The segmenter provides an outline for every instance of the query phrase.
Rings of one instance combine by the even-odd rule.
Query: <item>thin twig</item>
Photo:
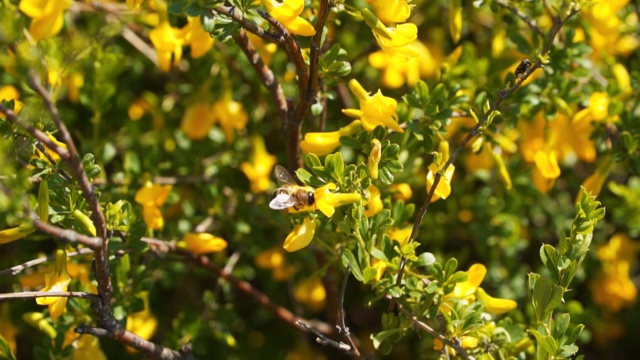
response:
[[[390,296],[386,294],[385,299],[395,303],[398,310],[409,319],[413,322],[415,326],[424,331],[435,338],[438,339],[455,350],[465,359],[470,359],[469,355],[466,352],[459,344],[449,339],[439,332],[432,328],[428,325],[420,320],[408,310],[400,303]]]
[[[245,18],[243,13],[234,7],[220,5],[211,10],[211,12],[215,17],[216,13],[224,15],[230,18],[242,26],[242,28],[266,40],[274,43],[281,44],[285,41],[283,34],[275,34],[265,30],[260,27],[255,23]]]
[[[313,327],[300,320],[298,320],[296,324],[301,328],[307,331],[312,333],[317,336],[316,342],[324,346],[330,346],[340,350],[347,354],[355,355],[352,349],[348,344],[338,341],[333,340],[329,338],[323,334]]]
[[[499,6],[510,11],[521,19],[533,30],[540,35],[544,36],[545,34],[540,28],[535,20],[532,19],[526,14],[520,10],[515,6],[502,0],[498,0],[497,2]]]
[[[272,70],[264,63],[255,49],[249,40],[244,30],[241,30],[239,35],[235,36],[234,39],[236,43],[242,50],[253,67],[256,73],[265,87],[266,87],[278,109],[283,124],[288,123],[289,110],[285,95],[283,90]]]
[[[352,352],[355,357],[360,357],[360,353],[352,337],[349,329],[346,325],[344,306],[344,300],[346,295],[346,291],[348,279],[351,273],[350,264],[348,264],[345,273],[343,281],[341,288],[339,300],[339,308],[340,312],[339,316],[340,320],[339,331],[348,341],[351,346]]]
[[[23,263],[1,271],[0,272],[0,276],[7,274],[11,274],[13,276],[17,275],[26,269],[43,263],[48,262],[55,260],[55,255],[51,255],[27,261]],[[76,251],[70,252],[67,253],[67,257],[72,257],[82,255],[92,254],[93,250],[89,248],[81,248]]]
[[[42,221],[38,219],[36,214],[34,212],[31,217],[35,228],[40,232],[51,236],[64,242],[81,244],[86,246],[91,250],[95,251],[101,247],[102,243],[102,239],[95,237],[90,237],[79,233],[73,230],[61,228]]]
[[[209,257],[196,255],[185,249],[178,248],[174,242],[144,237],[140,240],[157,249],[161,249],[165,252],[173,252],[184,256],[191,261],[202,267],[207,269],[228,282],[237,290],[249,296],[255,301],[275,314],[279,319],[292,326],[298,328],[297,321],[300,320],[310,323],[323,334],[329,335],[334,333],[334,329],[330,325],[316,320],[312,321],[299,318],[287,309],[272,302],[268,296],[256,289],[248,282],[237,279],[230,273],[225,271],[212,262]]]
[[[133,333],[125,330],[121,330],[116,332],[110,332],[104,329],[83,325],[79,325],[73,330],[79,334],[88,334],[99,337],[110,337],[124,344],[134,348],[156,359],[187,359],[194,358],[189,354],[185,354],[162,346],[144,339]]]

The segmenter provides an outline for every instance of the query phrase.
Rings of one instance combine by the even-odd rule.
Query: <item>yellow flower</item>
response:
[[[249,40],[253,45],[257,51],[260,57],[266,65],[270,65],[272,59],[277,50],[277,44],[271,43],[265,44],[262,38],[252,33],[247,32],[247,37],[248,35]]]
[[[382,278],[386,269],[388,264],[384,261],[376,258],[373,258],[371,263],[373,268],[376,269],[376,273],[375,280],[378,281]]]
[[[325,307],[326,295],[326,291],[320,278],[316,277],[303,280],[295,285],[294,292],[294,297],[296,301],[303,304],[316,311],[320,310]]]
[[[234,138],[234,130],[244,129],[246,127],[248,120],[248,116],[245,112],[241,103],[233,101],[230,97],[229,93],[221,99],[217,101],[213,104],[212,111],[216,121],[220,124],[225,135],[227,143],[231,143]]]
[[[382,147],[381,142],[375,138],[371,140],[372,148],[369,155],[368,160],[368,166],[369,174],[372,179],[378,179],[379,175],[379,163],[381,159],[382,153]]]
[[[634,303],[637,297],[637,290],[630,276],[631,269],[635,267],[636,257],[640,249],[640,244],[633,241],[627,234],[619,233],[615,233],[611,238],[608,243],[600,247],[597,252],[597,256],[602,263],[602,270],[591,283],[592,296],[595,302],[609,312],[618,312],[622,307],[630,305]]]
[[[295,272],[296,268],[293,266],[286,264],[284,251],[279,247],[273,247],[257,254],[255,258],[256,265],[261,268],[271,270],[273,278],[278,281],[288,280]]]
[[[267,10],[267,12],[277,20],[292,34],[304,36],[313,36],[316,32],[312,24],[299,16],[304,9],[304,0],[285,0],[281,2],[274,0],[262,0],[263,3]]]
[[[293,252],[301,249],[307,246],[312,240],[314,236],[316,228],[316,222],[308,217],[306,217],[301,224],[296,225],[286,239],[283,246],[285,250],[289,252]]]
[[[94,360],[107,360],[107,358],[100,348],[100,343],[98,337],[91,335],[81,335],[77,342],[76,346],[75,344],[76,349],[73,354],[73,360],[91,359]]]
[[[347,136],[355,134],[362,129],[360,120],[355,120],[348,125],[339,129],[339,130],[331,132],[316,132],[306,133],[300,144],[301,149],[306,153],[312,153],[321,156],[331,153],[340,145],[339,140],[341,136]]]
[[[41,151],[40,149],[36,148],[36,150],[39,159],[42,159],[48,162],[50,159],[55,163],[59,162],[61,158],[58,154],[45,145],[43,144],[46,154]],[[59,141],[51,134],[47,132],[47,137],[54,143],[58,146],[66,150],[68,145]]]
[[[508,299],[494,298],[488,295],[483,289],[479,287],[485,277],[487,270],[484,265],[475,263],[466,271],[468,278],[465,282],[457,283],[452,293],[445,296],[448,298],[456,298],[469,302],[467,303],[473,302],[477,299],[485,304],[485,310],[491,313],[498,314],[502,314],[516,308],[518,304],[514,301]],[[445,301],[445,307],[449,306]]]
[[[361,197],[356,193],[333,193],[332,190],[334,190],[338,187],[333,183],[330,183],[318,189],[314,192],[315,198],[315,204],[318,210],[320,210],[325,216],[330,217],[335,213],[335,207],[337,207],[354,203],[361,201]]]
[[[411,7],[406,0],[371,0],[367,1],[373,6],[376,16],[382,21],[387,24],[394,23],[401,23],[406,21],[409,17],[411,13]]]
[[[65,250],[57,250],[56,255],[55,269],[53,273],[45,274],[45,287],[39,291],[46,292],[66,292],[71,279],[68,274],[66,265],[67,257]],[[50,315],[53,320],[57,319],[65,310],[67,302],[67,297],[42,297],[35,300],[38,305],[48,305]]]
[[[12,324],[10,313],[11,311],[9,302],[4,302],[0,304],[0,334],[7,342],[12,353],[15,354],[16,352],[16,337],[18,333],[18,329]],[[0,358],[10,358],[9,354],[5,353],[0,349]]]
[[[149,229],[155,230],[160,229],[164,226],[164,220],[159,208],[159,207],[163,205],[167,198],[172,188],[172,185],[162,185],[154,184],[148,180],[145,185],[136,192],[135,201],[143,206],[143,217]]]
[[[191,48],[191,56],[194,58],[198,58],[203,56],[211,50],[215,42],[211,35],[203,29],[199,16],[195,17],[188,17],[188,24],[182,29],[184,42],[184,45],[189,45]]]
[[[246,175],[250,182],[251,190],[253,193],[258,194],[267,191],[269,188],[271,183],[270,178],[273,168],[277,161],[276,157],[268,153],[262,137],[258,136],[254,136],[252,139],[253,145],[253,152],[251,158],[251,162],[244,162],[240,164],[241,171]]]
[[[367,194],[368,196],[366,208],[364,213],[366,217],[370,217],[375,215],[382,211],[383,207],[383,203],[382,203],[380,191],[375,185],[371,184],[367,190]]]
[[[30,33],[36,41],[52,37],[58,34],[62,28],[64,20],[64,11],[71,6],[72,1],[66,0],[53,1],[43,0],[20,0],[19,9],[32,19],[29,29]]]
[[[18,240],[23,238],[32,233],[36,230],[31,223],[24,223],[20,225],[15,227],[2,230],[0,230],[0,244],[4,244]]]
[[[126,330],[135,334],[148,341],[154,334],[157,328],[158,322],[154,315],[150,312],[149,303],[149,293],[145,291],[140,293],[144,303],[144,310],[132,314],[128,314],[126,322]]]
[[[20,96],[18,91],[13,85],[7,85],[0,88],[0,101],[4,100],[8,102],[9,101],[14,100],[14,113],[18,114],[23,107],[23,103],[19,99]],[[2,113],[0,113],[0,119],[4,119],[7,117]]]
[[[417,28],[415,24],[409,23],[405,23],[392,27],[386,27],[387,31],[390,37],[390,39],[384,37],[377,32],[373,32],[375,38],[378,44],[384,53],[396,61],[400,61],[407,62],[410,58],[419,56],[419,54],[411,44],[417,39]]]
[[[608,109],[610,101],[607,92],[594,92],[590,97],[588,109],[590,110],[594,120],[601,121],[605,119],[608,115]]]
[[[398,124],[396,111],[397,103],[395,99],[389,97],[383,96],[380,90],[373,96],[370,96],[355,78],[349,81],[349,88],[359,101],[360,109],[342,109],[343,113],[350,117],[359,118],[364,129],[368,131],[373,131],[377,125],[381,125],[398,132],[405,132]]]
[[[388,232],[388,233],[391,238],[392,239],[396,241],[401,245],[405,243],[409,238],[411,234],[412,230],[412,227],[406,227],[401,229],[395,228],[391,228]]]
[[[177,243],[177,247],[185,248],[196,255],[200,255],[219,252],[227,248],[227,242],[221,238],[208,233],[187,233],[182,240]]]
[[[441,198],[445,199],[451,194],[451,185],[450,185],[455,169],[455,165],[449,165],[438,183],[432,199],[433,203]],[[435,162],[429,165],[429,171],[426,177],[426,183],[427,193],[430,193],[432,187],[435,181],[435,174],[441,170]],[[449,156],[449,142],[442,139],[439,145],[439,150],[442,155],[442,162],[441,166],[445,166],[444,165]]]
[[[393,198],[397,200],[402,200],[406,202],[410,200],[411,199],[413,194],[411,186],[407,183],[397,183],[392,185],[391,184],[390,189],[393,193]]]
[[[608,155],[603,157],[595,172],[584,181],[582,185],[588,193],[597,196],[600,192],[609,173],[613,159],[611,155]],[[582,192],[578,192],[578,201],[582,193]]]
[[[199,140],[205,138],[213,124],[215,119],[212,113],[210,105],[204,102],[199,102],[189,106],[185,111],[182,118],[180,127],[187,137],[193,140]]]
[[[150,39],[157,52],[159,68],[163,71],[167,72],[174,66],[178,64],[182,56],[182,48],[184,40],[181,35],[181,30],[171,27],[168,21],[162,21],[157,27],[150,31],[149,36]]]
[[[381,79],[382,85],[388,88],[398,88],[406,84],[407,86],[412,87],[416,85],[418,81],[424,78],[431,78],[435,76],[440,65],[440,56],[433,53],[434,52],[418,40],[412,43],[413,47],[419,55],[411,58],[406,62],[395,61],[382,51],[378,51],[371,54],[368,57],[369,64],[374,68],[382,70]]]

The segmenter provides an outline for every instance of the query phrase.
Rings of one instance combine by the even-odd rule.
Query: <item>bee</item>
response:
[[[315,204],[315,200],[314,189],[310,187],[297,185],[297,183],[290,173],[283,167],[279,165],[276,165],[274,173],[277,181],[280,186],[273,192],[269,207],[275,210],[282,210],[292,208],[295,210],[299,210],[306,207],[313,207]]]
[[[532,64],[531,63],[529,59],[523,59],[520,64],[519,64],[515,70],[515,75],[517,79],[521,80],[524,76],[530,69]]]

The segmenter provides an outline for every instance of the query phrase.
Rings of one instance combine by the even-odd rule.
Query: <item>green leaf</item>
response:
[[[570,315],[567,313],[563,313],[558,316],[553,322],[553,326],[551,332],[552,336],[557,339],[559,339],[563,337],[570,323]]]
[[[546,319],[555,308],[561,304],[564,291],[563,287],[552,284],[550,280],[541,276],[535,283],[533,293],[532,304],[536,313],[536,318],[538,322],[544,322]]]
[[[386,330],[371,336],[371,339],[373,343],[375,349],[378,349],[383,342],[390,337],[396,335],[400,335],[400,329],[393,329],[389,330]]]
[[[552,336],[542,334],[537,331],[533,330],[528,331],[533,334],[537,341],[538,346],[544,350],[547,354],[552,355],[556,354],[557,348],[557,344],[555,340]]]
[[[388,185],[392,184],[394,180],[394,176],[393,175],[389,169],[385,167],[386,168],[380,168],[379,171],[379,177],[380,181],[387,185]]]
[[[322,164],[318,156],[312,153],[307,153],[304,158],[304,162],[306,167],[311,169],[322,166]]]
[[[296,169],[295,173],[297,177],[301,182],[305,184],[309,184],[313,176],[312,174],[305,169],[303,168],[301,168],[297,170]]]
[[[14,355],[11,351],[9,344],[5,338],[1,335],[0,336],[0,359],[7,360],[15,360],[15,356]]]
[[[345,249],[341,255],[341,262],[345,268],[350,267],[351,272],[358,281],[364,282],[364,278],[362,272],[358,263],[353,253],[349,249]]]
[[[185,0],[178,0],[176,1],[172,1],[167,7],[167,11],[172,14],[180,14],[190,5],[189,1]]]
[[[389,260],[386,254],[381,250],[377,248],[375,248],[371,251],[371,255],[375,258],[380,260],[389,261]]]
[[[416,266],[430,266],[435,263],[436,260],[435,255],[429,252],[424,252],[418,256],[418,261],[413,265]]]
[[[341,145],[347,147],[356,149],[360,149],[362,147],[361,143],[352,137],[348,136],[341,136],[339,140]]]

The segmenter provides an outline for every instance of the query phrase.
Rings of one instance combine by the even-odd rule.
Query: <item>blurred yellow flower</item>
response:
[[[36,41],[52,37],[58,34],[62,28],[64,20],[64,11],[72,5],[72,1],[68,0],[59,0],[55,1],[43,0],[20,0],[19,9],[32,19],[29,29],[29,32]]]
[[[260,57],[265,64],[270,65],[272,59],[278,48],[276,43],[271,43],[265,44],[263,39],[253,33],[247,32],[247,35],[251,43],[257,51]]]
[[[371,184],[367,190],[367,200],[366,207],[364,212],[365,216],[370,217],[375,215],[382,211],[383,207],[383,203],[381,199],[381,194],[379,189],[375,185]]]
[[[40,292],[66,292],[71,279],[67,272],[67,256],[65,250],[57,250],[56,252],[55,269],[53,273],[45,274],[45,286]],[[65,310],[68,298],[64,297],[41,297],[36,299],[36,303],[39,305],[47,305],[49,308],[49,312],[52,319],[53,320],[57,319]]]
[[[602,270],[591,283],[591,290],[594,301],[598,304],[605,310],[613,313],[617,312],[623,307],[635,303],[637,296],[637,290],[632,279],[630,277],[630,273],[635,266],[637,253],[640,251],[640,244],[631,239],[627,234],[621,233],[616,233],[611,238],[608,243],[600,247],[597,252],[597,256],[600,260],[602,264]]]
[[[16,337],[18,333],[18,329],[14,326],[11,320],[11,311],[9,302],[2,302],[0,305],[0,334],[7,342],[12,353],[15,354],[16,352]],[[10,358],[9,354],[3,352],[0,347],[0,358]]]
[[[81,335],[75,345],[76,349],[73,354],[73,360],[81,360],[85,359],[100,360],[107,360],[107,358],[101,349],[99,339],[98,337],[91,335]]]
[[[154,230],[161,229],[164,225],[164,220],[159,208],[164,204],[172,188],[172,185],[163,185],[153,184],[152,182],[148,181],[136,192],[135,201],[143,206],[143,217],[148,228]]]
[[[396,184],[392,184],[389,188],[392,192],[393,194],[393,198],[397,200],[402,200],[406,202],[410,200],[412,197],[413,193],[410,184],[406,183],[394,183]]]
[[[227,143],[233,142],[234,138],[234,131],[237,130],[244,129],[248,122],[248,116],[244,110],[242,104],[231,99],[231,94],[227,94],[213,104],[212,110],[214,118],[220,125],[225,135]]]
[[[411,236],[412,228],[410,225],[409,227],[399,228],[391,228],[388,232],[390,238],[396,241],[401,245],[405,243],[409,238]]]
[[[177,247],[184,248],[197,255],[200,255],[219,252],[227,248],[227,242],[221,238],[208,233],[186,233],[182,240],[177,243]]]
[[[157,27],[150,31],[149,37],[153,45],[156,49],[158,58],[158,65],[161,70],[167,72],[174,66],[178,64],[182,56],[182,47],[184,42],[181,31],[182,30],[171,27],[168,21],[164,20]]]
[[[378,281],[381,279],[388,265],[388,263],[382,260],[375,258],[373,258],[371,262],[371,266],[375,269],[376,269],[376,273],[375,280]]]
[[[316,32],[312,24],[299,16],[304,9],[304,0],[285,0],[281,2],[274,0],[261,0],[266,8],[268,13],[281,23],[291,34],[305,36],[313,36]]]
[[[199,58],[207,54],[213,47],[215,42],[213,37],[203,29],[199,16],[193,17],[189,16],[187,19],[188,23],[185,27],[181,29],[181,36],[184,40],[184,45],[189,45],[191,48],[191,56],[194,58]]]
[[[355,134],[362,129],[360,120],[354,120],[348,125],[339,129],[339,130],[331,132],[314,132],[306,133],[300,144],[301,149],[306,153],[312,153],[319,156],[322,156],[333,152],[340,144],[339,140],[341,136],[347,136]]]
[[[588,193],[598,196],[610,171],[613,160],[613,158],[611,155],[607,155],[602,157],[596,171],[585,180],[582,185]],[[582,193],[583,192],[579,192],[577,200],[579,200]]]
[[[590,44],[593,49],[593,57],[597,59],[603,56],[628,55],[637,49],[640,44],[635,29],[637,28],[638,18],[634,12],[630,12],[624,17],[619,13],[629,2],[629,0],[611,0],[595,2],[593,6],[584,9],[584,17],[590,26],[589,31]],[[622,30],[629,32],[624,34]]]
[[[361,119],[361,123],[365,130],[372,131],[379,125],[386,127],[398,132],[405,132],[398,124],[396,110],[397,102],[394,98],[383,96],[380,90],[374,95],[370,96],[356,79],[349,80],[349,88],[359,101],[360,109],[343,109],[342,112],[348,116]]]
[[[415,24],[409,23],[402,24],[399,24],[393,27],[387,27],[386,29],[391,39],[389,39],[381,35],[377,32],[373,32],[375,38],[382,51],[393,60],[405,62],[409,60],[410,58],[419,56],[419,53],[414,48],[412,44],[417,38],[417,28]]]
[[[36,148],[37,158],[44,160],[48,162],[51,160],[55,163],[59,162],[61,158],[59,155],[44,144],[43,144],[46,154],[41,151],[37,146]],[[57,140],[51,133],[47,133],[47,137],[55,144],[59,147],[66,150],[68,149],[66,144]]]
[[[187,137],[193,140],[200,140],[206,137],[215,120],[211,107],[208,103],[202,102],[198,102],[188,106],[185,111],[182,118],[180,127]]]
[[[314,236],[317,224],[316,222],[308,217],[306,217],[301,224],[296,225],[287,237],[284,243],[283,248],[289,252],[297,251],[307,246],[312,240]]]
[[[36,230],[31,223],[23,223],[21,225],[1,230],[0,231],[0,244],[4,244],[12,242],[23,238],[32,233]]]
[[[271,182],[271,176],[273,168],[277,162],[277,158],[273,155],[267,152],[263,138],[259,136],[252,137],[253,151],[249,162],[244,162],[240,164],[240,170],[246,175],[250,182],[251,191],[256,194],[263,193],[269,189]]]
[[[126,330],[135,334],[148,341],[156,332],[158,321],[155,316],[151,312],[149,306],[149,293],[145,291],[139,294],[143,300],[144,304],[144,309],[139,312],[128,314],[126,321]],[[128,347],[129,351],[133,351],[134,350]]]
[[[369,64],[374,68],[382,70],[381,79],[382,85],[388,88],[398,88],[406,84],[408,87],[414,87],[418,81],[424,78],[430,78],[435,76],[440,65],[440,56],[436,56],[430,49],[418,40],[412,43],[413,47],[418,54],[416,57],[412,57],[406,62],[395,61],[382,51],[378,51],[371,54],[368,57]]]
[[[12,100],[14,101],[14,110],[13,108],[14,113],[18,114],[23,107],[23,103],[19,99],[20,96],[18,90],[14,86],[10,85],[6,85],[0,88],[0,101],[6,101],[8,102]],[[0,113],[0,119],[5,119],[6,117],[4,113]]]
[[[405,22],[409,17],[411,13],[411,7],[406,0],[367,0],[374,7],[374,12],[379,19],[386,24],[399,23]]]
[[[326,291],[320,277],[315,277],[303,280],[295,285],[294,292],[294,298],[300,303],[307,306],[313,310],[318,311],[324,308],[326,299]]]
[[[262,251],[256,255],[255,260],[257,266],[263,269],[271,270],[273,278],[278,281],[288,280],[296,271],[295,267],[286,263],[285,254],[281,247],[276,246]]]

